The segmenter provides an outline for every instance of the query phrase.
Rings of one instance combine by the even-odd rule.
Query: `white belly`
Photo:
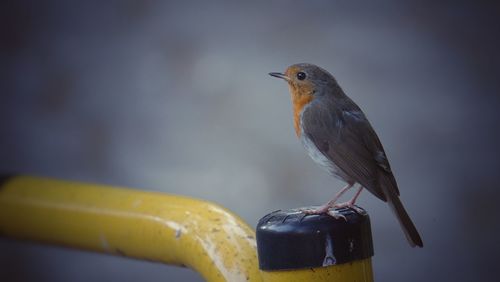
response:
[[[308,154],[313,160],[316,163],[330,174],[335,175],[337,170],[335,165],[326,156],[321,153],[313,142],[308,138],[307,138],[305,134],[301,134],[300,140],[306,150]]]
[[[331,175],[341,179],[345,179],[344,175],[337,166],[320,151],[316,146],[313,141],[311,141],[303,131],[302,114],[307,106],[306,106],[302,112],[300,118],[300,130],[301,128],[300,140],[312,160],[325,170]]]

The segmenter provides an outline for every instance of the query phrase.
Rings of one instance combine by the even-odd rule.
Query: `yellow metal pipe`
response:
[[[66,246],[177,265],[184,265],[192,268],[198,272],[208,281],[262,281],[258,267],[254,231],[239,218],[222,207],[203,201],[184,197],[97,185],[84,184],[25,176],[17,176],[11,178],[0,187],[0,234],[10,237]]]
[[[360,260],[349,263],[328,266],[326,267],[321,267],[293,270],[269,271],[261,271],[262,280],[268,282],[300,282],[317,281],[324,282],[328,281],[341,282],[373,282],[373,275],[372,271],[371,258]]]
[[[370,258],[343,264],[295,270],[271,271],[259,271],[256,250],[255,232],[239,218],[220,206],[204,201],[178,196],[98,185],[86,184],[25,176],[15,176],[0,184],[0,235],[18,239],[23,239],[129,257],[189,267],[197,271],[208,281],[261,281],[270,282],[293,281],[351,281],[372,282],[373,278]]]

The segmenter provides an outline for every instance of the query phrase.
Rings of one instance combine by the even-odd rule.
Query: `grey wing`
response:
[[[386,202],[386,196],[382,190],[381,185],[391,186],[399,196],[399,192],[383,149],[378,137],[362,112],[357,106],[351,106],[351,110],[345,110],[337,109],[333,112],[329,109],[323,106],[318,105],[313,108],[307,109],[302,113],[304,133],[316,145],[318,149],[338,167],[343,173],[347,177],[346,181],[356,182],[360,184],[380,199]]]

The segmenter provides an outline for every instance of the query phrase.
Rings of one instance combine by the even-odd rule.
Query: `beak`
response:
[[[290,78],[284,74],[276,72],[272,72],[268,74],[274,77],[280,78],[285,80],[288,81],[290,80]]]

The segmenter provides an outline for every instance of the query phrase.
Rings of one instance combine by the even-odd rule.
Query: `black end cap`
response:
[[[327,214],[315,215],[308,215],[298,209],[275,211],[263,217],[258,223],[256,232],[259,266],[263,270],[277,270],[306,268],[326,266],[351,262],[368,258],[374,255],[369,215],[360,208],[363,212],[359,213],[349,207],[335,210],[346,218],[335,218]]]

